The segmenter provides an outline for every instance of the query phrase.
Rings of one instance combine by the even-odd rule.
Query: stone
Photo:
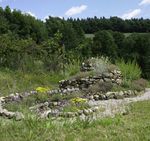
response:
[[[40,114],[40,118],[47,118],[50,113],[51,113],[51,108],[50,110],[44,111],[44,112]]]
[[[15,115],[15,119],[16,121],[20,121],[20,120],[24,119],[24,115],[20,112],[16,112]]]
[[[106,78],[110,78],[110,74],[108,73],[103,73],[103,77]]]
[[[5,102],[5,97],[0,97],[0,101],[1,103]]]
[[[120,79],[116,79],[116,83],[120,85],[122,84],[122,80]]]
[[[65,117],[69,118],[74,117],[75,117],[75,113],[73,112],[67,112],[66,114],[65,112]]]
[[[37,94],[39,92],[35,91],[30,91],[31,94]]]
[[[107,82],[111,82],[111,79],[107,78],[104,78],[104,81]]]
[[[53,102],[53,106],[58,106],[58,102]]]
[[[100,94],[99,97],[100,100],[105,100],[106,98],[105,94]]]
[[[94,98],[94,96],[92,95],[88,97],[90,98],[88,99],[93,100]]]
[[[83,114],[83,110],[79,110],[78,113],[78,115],[82,115]]]
[[[91,108],[93,112],[97,112],[99,109],[100,108],[96,106],[92,108]]]
[[[91,114],[93,113],[92,109],[88,109],[90,115]]]
[[[85,116],[89,115],[89,110],[85,109],[83,111],[84,115],[87,115]]]
[[[99,95],[94,95],[94,99],[97,100],[99,100]]]

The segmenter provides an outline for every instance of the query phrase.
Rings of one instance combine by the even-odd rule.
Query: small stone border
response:
[[[92,107],[87,109],[76,111],[78,112],[62,112],[55,110],[50,110],[44,111],[44,112],[39,114],[40,118],[43,118],[56,117],[71,118],[80,116],[84,115],[85,116],[91,115],[99,110],[99,107],[95,106],[97,107]]]
[[[5,117],[9,118],[7,119],[12,119],[13,118],[18,121],[19,120],[23,119],[24,117],[24,115],[20,112],[14,112],[8,111],[8,110],[3,108],[3,104],[4,100],[1,96],[0,98],[0,116]]]
[[[89,99],[92,100],[99,101],[97,100],[102,100],[117,99],[121,99],[129,97],[137,96],[139,92],[138,92],[135,90],[123,90],[125,91],[111,92],[104,93],[102,94],[103,93],[89,94]]]
[[[48,107],[50,103],[51,104],[54,106],[59,106],[58,101],[56,105],[56,102],[45,102],[45,103],[37,105],[33,106],[35,107],[30,107],[31,112],[32,111],[37,110],[38,115],[42,118],[45,118],[50,116],[59,117],[74,117],[79,116],[83,114],[86,116],[87,116],[97,111],[98,109],[98,107],[93,107],[88,109],[80,110],[77,112],[61,112],[57,110],[52,110]],[[29,93],[24,93],[24,95],[17,93],[15,94],[17,95],[12,94],[8,96],[4,97],[0,97],[0,116],[6,117],[10,119],[13,118],[17,119],[15,120],[20,120],[24,118],[24,116],[22,113],[18,112],[11,112],[6,109],[3,108],[3,105],[8,102],[16,101],[20,101],[23,100],[24,97],[27,97],[33,94],[37,94],[37,91],[32,91]],[[99,93],[91,95],[90,94],[87,98],[90,100],[97,101],[101,100],[116,99],[121,99],[129,97],[132,97],[138,95],[138,92],[134,90],[135,91],[129,90],[125,91],[113,92],[108,92],[104,94]],[[52,92],[57,92],[53,90]],[[43,109],[41,110],[39,109]],[[44,109],[44,112],[43,110]]]

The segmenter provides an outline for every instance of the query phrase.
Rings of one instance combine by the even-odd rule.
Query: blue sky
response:
[[[65,17],[65,18],[69,17],[78,18],[76,17],[83,18],[96,16],[99,17],[106,16],[104,17],[117,16],[126,19],[134,18],[139,17],[150,18],[150,0],[0,0],[0,6],[4,8],[5,6],[9,5],[11,9],[19,9],[24,12],[32,15],[40,19],[43,19],[49,15],[52,16]]]

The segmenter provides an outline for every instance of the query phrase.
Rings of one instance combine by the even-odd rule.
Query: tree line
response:
[[[61,19],[57,17],[50,17],[44,22],[28,14],[25,14],[18,10],[11,10],[8,6],[4,9],[0,7],[0,66],[5,68],[14,69],[20,69],[24,71],[35,71],[31,69],[40,70],[41,67],[48,71],[58,71],[62,69],[64,64],[69,62],[73,59],[85,59],[89,57],[101,56],[105,56],[110,58],[112,62],[114,62],[119,59],[124,59],[125,61],[134,60],[138,62],[142,69],[144,77],[150,77],[150,33],[149,35],[150,27],[150,19],[139,19],[123,20],[117,17],[111,17],[110,19],[102,18],[98,19],[97,17],[84,19]],[[86,38],[85,34],[90,33],[94,34],[94,38]],[[123,32],[131,32],[132,34],[126,36]],[[141,32],[139,33],[132,33],[133,32]]]

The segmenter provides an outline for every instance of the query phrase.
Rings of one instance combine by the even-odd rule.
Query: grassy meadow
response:
[[[146,101],[142,102],[138,102],[130,105],[130,109],[128,114],[123,116],[117,114],[115,118],[98,119],[95,121],[91,122],[87,119],[86,121],[77,120],[76,122],[72,123],[67,122],[67,120],[60,121],[53,123],[51,119],[43,120],[39,120],[34,117],[30,116],[22,121],[18,122],[12,120],[0,119],[0,140],[3,141],[58,141],[111,141],[109,140],[116,141],[128,141],[126,140],[135,141],[149,141],[150,139],[150,119],[149,121],[150,113],[149,111],[150,107],[150,103],[149,101]],[[64,124],[59,124],[62,122]]]

